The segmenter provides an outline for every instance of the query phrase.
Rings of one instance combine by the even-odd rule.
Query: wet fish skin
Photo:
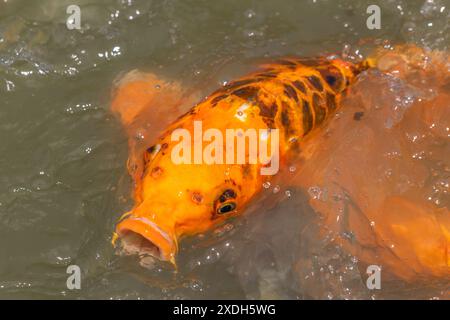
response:
[[[141,169],[129,165],[130,173],[135,179],[135,207],[125,214],[117,225],[115,238],[122,237],[122,243],[147,251],[155,251],[158,258],[174,263],[180,238],[205,232],[242,213],[250,202],[262,189],[263,182],[272,178],[260,176],[261,164],[174,164],[171,157],[175,142],[171,141],[171,132],[181,128],[194,132],[194,122],[201,121],[204,129],[213,128],[225,134],[226,128],[255,129],[280,129],[280,163],[285,163],[290,157],[297,157],[300,153],[298,142],[323,124],[339,108],[341,100],[360,72],[371,66],[368,61],[356,65],[339,59],[287,57],[261,66],[259,70],[225,85],[197,104],[167,127],[153,145],[148,145],[145,150],[131,151],[130,158],[141,162]],[[141,87],[154,86],[154,77],[141,81],[134,75],[131,80],[121,81],[111,108],[120,116],[126,129],[138,121],[142,110],[148,109],[148,94]],[[131,233],[140,234],[148,243],[144,246],[145,241],[128,241],[126,236]],[[232,210],[223,215],[218,209],[227,204]],[[232,193],[234,197],[224,198],[225,193]],[[149,250],[149,242],[158,250]],[[133,102],[130,109],[130,98]]]

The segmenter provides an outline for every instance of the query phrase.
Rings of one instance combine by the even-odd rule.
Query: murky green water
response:
[[[255,218],[241,219],[231,232],[186,241],[181,248],[180,270],[177,274],[163,268],[158,271],[145,271],[131,258],[116,257],[110,244],[111,235],[116,219],[131,206],[129,177],[126,172],[127,142],[119,123],[108,113],[112,80],[122,72],[137,68],[154,72],[180,80],[187,86],[203,93],[242,72],[248,64],[263,58],[285,55],[315,55],[342,51],[357,55],[384,41],[409,42],[444,50],[450,45],[449,1],[347,1],[343,0],[223,1],[166,0],[162,1],[106,0],[0,0],[0,298],[259,298],[343,298],[369,298],[374,294],[365,289],[356,271],[343,274],[346,284],[339,289],[332,285],[318,293],[294,286],[288,275],[292,257],[282,248],[291,247],[308,255],[307,244],[293,244],[285,234],[306,237],[314,227],[314,216],[299,193],[294,203],[283,203]],[[82,271],[82,289],[71,291],[66,288],[66,267],[71,264],[79,265]],[[68,4],[78,4],[81,9],[82,30],[67,30],[65,22]],[[380,4],[382,12],[382,29],[370,30],[366,28],[367,5]],[[384,296],[410,297],[408,292],[401,292],[401,285]],[[352,265],[351,258],[342,253],[342,262]],[[301,207],[303,217],[288,213]],[[435,293],[421,292],[417,297],[432,297]]]

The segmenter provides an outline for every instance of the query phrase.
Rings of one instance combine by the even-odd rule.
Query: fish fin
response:
[[[152,73],[145,73],[137,70],[133,70],[122,76],[117,78],[114,82],[112,97],[111,111],[118,116],[128,136],[129,142],[129,157],[127,165],[130,174],[135,181],[140,178],[143,171],[143,151],[153,144],[164,129],[179,116],[185,112],[199,98],[199,94],[190,90],[186,90],[181,83],[164,79]]]
[[[114,82],[113,99],[111,106],[111,110],[118,115],[125,128],[138,127],[138,124],[142,125],[148,122],[152,123],[158,114],[163,113],[166,117],[174,112],[179,106],[183,98],[185,91],[180,83],[163,79],[152,73],[146,73],[136,70],[132,70],[123,76],[119,76]]]

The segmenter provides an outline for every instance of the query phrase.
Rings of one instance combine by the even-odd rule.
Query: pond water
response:
[[[399,0],[380,1],[382,22],[379,31],[366,28],[367,8],[375,1],[326,0],[241,1],[165,0],[161,1],[113,0],[0,0],[0,298],[163,299],[222,298],[352,299],[365,298],[449,298],[449,281],[438,279],[426,283],[411,283],[395,277],[381,290],[368,290],[357,257],[318,234],[322,218],[313,211],[318,208],[312,202],[324,189],[313,181],[299,189],[282,184],[279,198],[257,201],[248,211],[258,211],[206,235],[182,241],[177,272],[163,265],[152,270],[143,269],[134,258],[117,256],[110,242],[115,223],[120,215],[132,206],[130,179],[126,171],[127,141],[120,124],[109,111],[112,82],[118,75],[133,69],[149,71],[180,81],[183,85],[204,95],[265,59],[286,55],[309,56],[340,52],[349,57],[362,57],[375,47],[389,43],[414,43],[422,47],[446,51],[450,46],[449,2],[442,0],[413,1]],[[428,89],[448,102],[450,86],[431,85],[411,94],[406,83],[399,84],[385,75],[368,73],[356,89],[362,100],[348,102],[349,108],[367,101],[364,111],[376,106],[386,111],[369,123],[385,125],[382,137],[400,137],[402,132],[385,131],[402,120],[409,137],[427,135],[419,146],[398,148],[425,162],[418,165],[429,171],[433,179],[426,179],[409,174],[419,168],[412,164],[396,178],[404,185],[417,187],[408,195],[425,199],[448,217],[450,174],[448,128],[449,112],[444,110],[440,121],[429,120],[439,128],[430,133],[423,128],[409,125],[418,119],[403,117],[403,111],[421,99],[426,99]],[[82,290],[68,290],[66,267],[75,264],[82,269]],[[81,9],[81,30],[68,30],[66,7],[76,3]],[[344,159],[336,148],[335,158],[345,173]],[[347,134],[342,143],[365,145],[363,140],[351,140]],[[398,98],[401,111],[388,109]],[[356,165],[355,170],[363,174],[368,167]],[[331,169],[325,163],[321,163],[321,173]],[[396,88],[383,96],[382,88]],[[355,201],[368,195],[354,194]],[[374,152],[389,152],[379,146]],[[267,192],[277,193],[272,186]]]

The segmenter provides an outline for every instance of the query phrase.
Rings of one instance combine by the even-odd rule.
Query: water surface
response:
[[[135,259],[116,256],[109,242],[116,219],[132,205],[130,194],[131,185],[126,172],[127,144],[124,132],[109,111],[111,83],[119,74],[136,68],[154,72],[180,81],[186,86],[203,94],[242,73],[251,65],[263,59],[285,55],[315,56],[326,53],[342,52],[351,57],[363,55],[376,45],[388,42],[411,42],[434,49],[447,50],[450,43],[449,1],[378,1],[382,11],[382,29],[370,31],[366,26],[366,9],[373,1],[326,0],[236,1],[166,0],[162,1],[88,0],[69,1],[57,0],[4,0],[0,4],[0,298],[100,298],[104,299],[241,298],[351,298],[416,297],[423,298],[442,297],[442,287],[412,289],[400,281],[379,294],[367,290],[353,257],[337,248],[318,246],[317,217],[308,203],[309,195],[301,190],[289,190],[290,198],[266,210],[256,207],[259,214],[234,222],[227,232],[217,232],[199,239],[188,239],[182,245],[179,262],[182,267],[177,274],[164,268],[150,271],[140,268]],[[68,30],[65,23],[67,5],[76,3],[82,8],[82,30]],[[71,291],[66,288],[66,267],[71,264],[80,265],[82,272],[82,289]],[[311,281],[298,281],[298,274],[292,272],[292,263],[303,263],[302,267],[316,275]]]

